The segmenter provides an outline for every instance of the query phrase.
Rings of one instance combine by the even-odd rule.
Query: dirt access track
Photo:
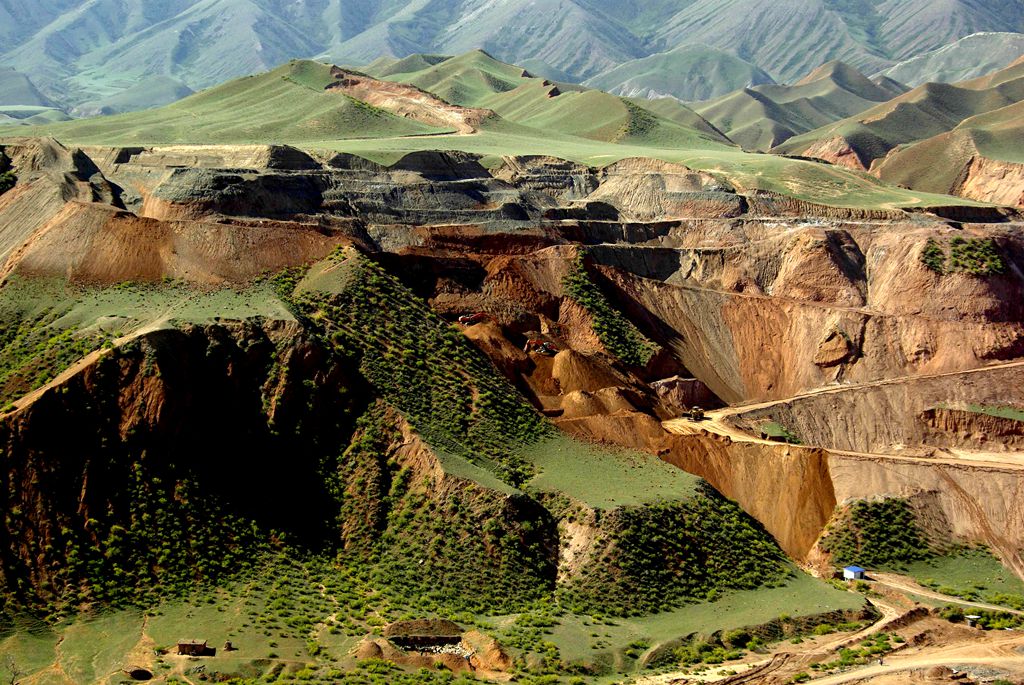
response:
[[[1007,402],[1014,402],[1024,364],[1018,361],[958,372],[892,378],[868,383],[826,387],[781,400],[744,405],[708,412],[705,422],[675,419],[662,425],[678,438],[664,457],[702,476],[764,523],[788,553],[809,562],[823,557],[815,552],[816,539],[839,503],[882,496],[907,498],[922,521],[957,540],[985,542],[1019,575],[1024,577],[1024,506],[1018,493],[1024,492],[1024,465],[1019,452],[936,448],[915,441],[919,410],[962,392],[965,397],[1005,397]],[[763,439],[753,432],[770,420],[794,430],[804,444],[790,445]],[[876,432],[841,443],[843,430],[855,433]],[[862,439],[864,449],[846,449],[856,439]],[[870,424],[885,424],[876,430]]]

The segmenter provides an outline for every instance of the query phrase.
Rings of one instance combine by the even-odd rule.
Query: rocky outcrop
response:
[[[452,129],[461,134],[471,134],[476,132],[483,121],[496,115],[493,111],[456,106],[448,103],[433,95],[408,84],[378,80],[366,75],[345,70],[338,67],[332,67],[331,76],[336,81],[325,88],[329,92],[338,92],[389,112],[443,129]]]

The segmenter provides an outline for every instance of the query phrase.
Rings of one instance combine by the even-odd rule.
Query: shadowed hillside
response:
[[[740,90],[715,100],[693,104],[694,109],[726,134],[730,139],[747,149],[768,150],[797,135],[860,112],[905,92],[905,88],[891,81],[869,79],[855,69],[841,62],[832,62],[816,69],[794,85],[759,85]]]

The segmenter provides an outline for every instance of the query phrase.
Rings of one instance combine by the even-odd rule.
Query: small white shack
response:
[[[866,572],[864,568],[857,566],[848,566],[843,569],[843,576],[844,580],[864,580]]]

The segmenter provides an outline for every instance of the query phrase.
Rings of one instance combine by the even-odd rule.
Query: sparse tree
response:
[[[20,679],[25,673],[19,668],[15,659],[12,655],[7,655],[5,658],[5,665],[8,675],[8,685],[19,685]]]

